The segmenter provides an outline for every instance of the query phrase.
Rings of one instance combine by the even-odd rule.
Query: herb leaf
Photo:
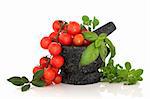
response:
[[[45,86],[45,82],[42,80],[32,80],[32,82],[31,82],[34,86],[39,87],[41,87]]]
[[[89,23],[90,21],[88,16],[84,15],[83,17],[82,15],[82,20],[84,25],[89,25]]]
[[[80,65],[83,66],[87,65],[91,63],[97,59],[99,55],[99,49],[95,47],[95,44],[94,43],[90,44],[83,52],[80,60]]]
[[[44,72],[44,70],[40,70],[36,72],[33,76],[33,80],[35,80],[39,79],[43,76]]]
[[[107,47],[104,42],[101,42],[100,49],[100,56],[103,62],[105,62],[105,60],[107,56],[108,52]]]
[[[130,62],[126,62],[125,65],[126,69],[129,70],[131,69],[131,63]]]
[[[105,38],[105,41],[108,45],[110,49],[111,55],[110,59],[111,57],[112,59],[115,55],[116,54],[114,45],[112,43],[108,38]]]
[[[96,26],[99,25],[99,20],[94,16],[93,20],[92,24],[93,22],[93,28],[94,30]]]
[[[23,92],[29,90],[30,86],[30,84],[22,86],[21,91]]]
[[[13,77],[12,77],[8,79],[7,80],[13,84],[17,86],[21,86],[25,84],[24,83],[22,79],[19,77],[15,76]]]
[[[108,36],[104,33],[102,33],[102,35],[101,33],[95,42],[95,47],[100,47],[101,43],[105,41],[103,40]]]
[[[24,83],[29,83],[28,77],[27,79],[24,75],[22,78],[21,78]]]
[[[98,35],[96,33],[92,32],[84,32],[83,34],[84,38],[90,41],[95,41],[98,37]]]

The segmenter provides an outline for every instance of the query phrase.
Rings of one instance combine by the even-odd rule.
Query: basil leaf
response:
[[[82,15],[82,20],[84,25],[89,25],[89,17],[85,15],[83,17]]]
[[[93,22],[93,28],[94,30],[96,26],[99,25],[99,20],[94,16],[93,20],[92,24]]]
[[[99,53],[100,51],[100,56],[103,62],[105,62],[105,60],[107,56],[108,52],[107,47],[104,42],[101,42],[100,49]]]
[[[43,76],[44,72],[44,70],[40,70],[36,72],[33,76],[33,78],[34,80],[39,79]]]
[[[98,37],[98,35],[94,32],[84,32],[83,34],[84,38],[90,41],[95,41]]]
[[[45,82],[41,80],[32,80],[32,82],[31,82],[34,86],[38,87],[42,87],[45,86]]]
[[[99,49],[95,47],[95,44],[94,43],[90,44],[83,52],[80,60],[80,66],[84,66],[89,64],[96,60],[98,58],[99,54]]]
[[[29,90],[30,86],[30,84],[22,86],[21,91],[23,92]]]
[[[17,86],[21,86],[25,84],[24,83],[23,81],[20,77],[14,76],[16,77],[12,77],[6,80],[8,80],[8,81]]]
[[[100,34],[98,38],[95,42],[95,47],[100,47],[101,44],[107,36],[107,34],[105,33],[101,33],[103,34]]]
[[[24,76],[21,78],[24,83],[29,83],[29,80]]]
[[[101,43],[103,43],[104,40],[100,38],[98,38],[95,42],[95,47],[98,47],[96,48],[100,47]]]
[[[125,65],[126,69],[129,70],[131,69],[131,65],[130,62],[126,62]]]
[[[108,45],[110,49],[111,55],[110,59],[111,57],[112,59],[115,55],[116,54],[114,45],[112,43],[108,38],[105,38],[105,41]]]

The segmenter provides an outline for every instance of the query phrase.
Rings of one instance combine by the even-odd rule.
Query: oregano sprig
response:
[[[101,68],[100,71],[101,73],[102,71],[103,76],[101,80],[101,81],[106,82],[114,83],[115,82],[124,82],[125,85],[130,85],[135,84],[139,81],[141,81],[144,79],[140,76],[143,74],[143,69],[132,69],[131,63],[130,62],[126,62],[124,67],[119,65],[120,64],[114,65],[114,63],[112,59],[111,58],[106,66]]]
[[[42,80],[41,79],[42,75],[43,77],[44,70],[40,70],[38,71],[33,75],[33,79],[31,81],[27,80],[29,79],[24,76],[22,77],[15,76],[8,79],[6,79],[14,85],[17,86],[21,86],[21,91],[23,92],[29,90],[31,86],[31,84],[37,87],[41,87],[45,86],[45,82]]]

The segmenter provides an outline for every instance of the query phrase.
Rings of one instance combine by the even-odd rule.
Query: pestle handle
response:
[[[105,34],[109,35],[114,31],[116,30],[116,27],[114,23],[112,22],[108,22],[108,23],[97,29],[92,32],[94,32],[98,34],[98,35],[102,33],[107,33]]]

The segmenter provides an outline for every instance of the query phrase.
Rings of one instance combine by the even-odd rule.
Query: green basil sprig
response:
[[[28,78],[24,77],[26,76],[21,77],[15,76],[8,79],[6,79],[14,85],[17,86],[21,86],[21,91],[23,92],[29,90],[31,86],[31,84],[38,87],[42,87],[45,86],[45,82],[42,80],[41,79],[42,75],[43,77],[44,70],[40,70],[36,72],[33,76],[33,77],[32,81],[29,81]]]
[[[98,36],[96,33],[92,32],[84,32],[83,34],[84,38],[91,41],[93,43],[89,45],[83,52],[80,60],[80,64],[81,66],[85,66],[91,63],[97,59],[99,55],[104,63],[107,56],[108,56],[109,52],[108,50],[110,50],[111,56],[112,59],[115,55],[115,48],[113,44],[111,42],[107,37],[106,33],[103,33]]]

